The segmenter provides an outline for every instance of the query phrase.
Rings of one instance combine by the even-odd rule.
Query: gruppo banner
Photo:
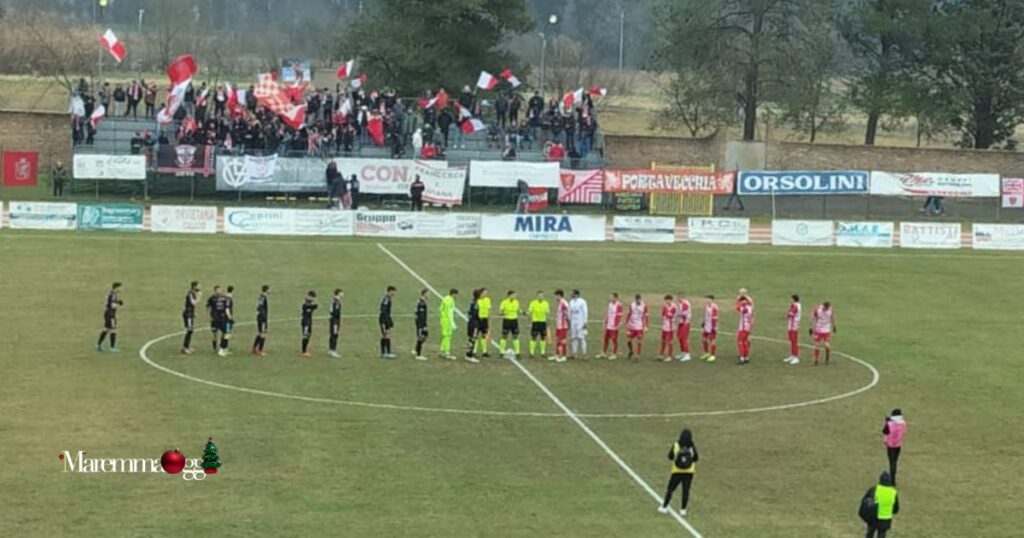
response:
[[[530,187],[560,188],[560,166],[558,162],[549,162],[539,163],[515,161],[493,161],[471,160],[470,165],[470,185],[474,187],[489,187],[516,188],[519,180],[524,180]]]
[[[155,232],[184,233],[200,233],[211,234],[217,232],[217,220],[218,208],[211,206],[185,206],[155,205],[150,207],[150,231]]]
[[[146,157],[142,155],[115,155],[93,154],[74,154],[73,159],[73,178],[77,180],[85,179],[102,180],[146,180]]]
[[[78,230],[112,230],[135,231],[143,229],[143,219],[144,209],[143,205],[118,203],[107,204],[101,203],[78,203]]]
[[[354,230],[356,236],[423,238],[478,238],[480,234],[480,214],[373,211],[355,211],[354,216]]]
[[[715,172],[688,170],[655,170],[639,169],[627,170],[605,169],[605,192],[636,192],[649,193],[653,192],[676,193],[695,193],[728,194],[732,192],[736,173],[731,171],[725,172]]]
[[[909,173],[897,173],[875,171],[871,173],[869,193],[875,195],[917,196],[972,197],[991,197],[996,198],[1000,196],[1000,176],[996,174],[955,174],[931,172]]]
[[[973,242],[973,248],[983,250],[1024,250],[1024,225],[998,224],[983,224],[975,223],[972,228]]]
[[[604,241],[606,237],[605,222],[604,216],[521,214],[504,214],[500,215],[481,215],[481,238],[488,240],[530,240],[553,241]]]
[[[224,208],[224,231],[229,234],[292,235],[324,235],[347,236],[353,235],[353,211],[258,208]]]
[[[961,247],[961,223],[928,223],[900,222],[900,247],[909,248],[957,249]]]
[[[804,194],[864,194],[868,193],[869,173],[865,171],[760,171],[740,172],[738,178],[738,194],[765,195],[773,194],[781,195]]]
[[[687,233],[688,241],[699,243],[737,244],[749,244],[750,220],[745,218],[714,218],[690,217],[687,222]]]
[[[831,246],[833,242],[833,222],[821,220],[790,220],[778,219],[772,221],[772,244],[786,246]]]
[[[9,205],[9,221],[11,229],[75,229],[78,213],[76,203],[27,202],[11,201]]]
[[[671,243],[675,241],[675,219],[671,217],[651,217],[613,216],[613,241],[636,242]]]
[[[1002,178],[1001,188],[1002,200],[1001,208],[1024,208],[1024,179],[1020,178]]]
[[[887,248],[892,248],[894,241],[894,224],[890,222],[847,222],[841,221],[836,223],[835,237],[837,246],[844,247]]]

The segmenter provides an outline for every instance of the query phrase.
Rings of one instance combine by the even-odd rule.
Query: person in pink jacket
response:
[[[907,426],[900,408],[892,409],[890,416],[886,418],[882,432],[890,467],[890,475],[895,485],[897,469],[897,464]]]

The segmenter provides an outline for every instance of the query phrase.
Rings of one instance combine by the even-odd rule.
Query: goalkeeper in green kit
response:
[[[440,331],[441,339],[439,348],[441,357],[451,360],[457,359],[452,353],[451,347],[452,343],[452,336],[455,329],[455,297],[458,293],[458,289],[452,288],[447,296],[443,297],[440,303],[439,309]]]

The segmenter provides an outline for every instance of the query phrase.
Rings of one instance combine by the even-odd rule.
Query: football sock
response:
[[[339,335],[333,334],[329,336],[329,350],[331,351],[335,351],[337,346],[338,336]]]
[[[499,349],[504,353],[507,349],[506,344],[507,346],[507,341],[504,337],[499,340]]]
[[[302,339],[302,342],[301,349],[303,353],[306,353],[308,349],[308,345],[310,340],[310,338],[306,337]]]
[[[184,348],[189,348],[191,343],[191,340],[193,332],[192,330],[188,330],[184,336],[183,345]]]
[[[262,352],[264,349],[266,338],[262,335],[259,340],[258,350]]]
[[[117,333],[110,333],[109,337],[110,343],[110,347],[112,348],[116,348]]]
[[[541,355],[542,354],[546,354],[546,340],[541,340],[539,343],[539,347]]]
[[[379,341],[380,354],[385,356],[386,352],[386,339],[382,338]]]
[[[252,346],[254,350],[259,349],[260,341],[261,337],[257,334],[254,339],[253,344]]]
[[[423,342],[419,340],[417,340],[416,345],[416,355],[418,356],[422,356],[422,352]]]
[[[441,352],[443,352],[447,354],[451,354],[451,336],[442,336],[441,340],[440,347]]]
[[[222,337],[220,341],[220,349],[226,350],[228,346],[228,339]]]
[[[390,338],[385,338],[384,340],[385,350],[386,348],[386,353],[390,354],[391,352],[391,342]]]
[[[512,341],[512,348],[514,352],[518,355],[520,352],[521,347],[520,346],[520,341],[517,339]]]
[[[529,353],[530,355],[534,355],[536,351],[537,346],[537,342],[536,341],[531,339],[528,343],[528,347]]]
[[[630,354],[633,354],[634,352],[634,345],[632,340],[631,340],[627,342],[627,347]]]
[[[103,343],[106,338],[107,334],[107,332],[105,331],[101,331],[99,338],[97,342],[97,347],[101,347]]]

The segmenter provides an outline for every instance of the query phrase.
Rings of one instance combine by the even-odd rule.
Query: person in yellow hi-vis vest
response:
[[[662,505],[658,508],[660,513],[666,513],[670,511],[669,505],[675,489],[681,485],[681,505],[680,514],[686,517],[690,490],[695,472],[695,465],[699,458],[698,452],[693,440],[692,431],[685,427],[681,432],[677,441],[673,444],[668,453],[668,459],[672,461],[670,478]]]
[[[861,500],[859,515],[867,525],[866,538],[884,538],[891,527],[893,517],[900,511],[898,495],[891,476],[887,470],[881,473],[878,484],[868,489]]]

